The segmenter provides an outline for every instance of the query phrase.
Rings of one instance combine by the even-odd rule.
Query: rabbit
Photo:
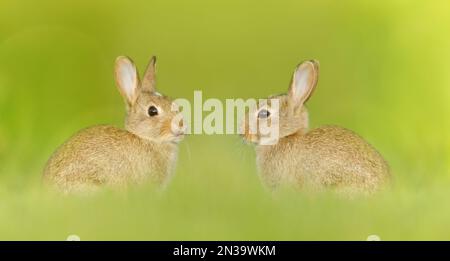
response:
[[[389,181],[391,177],[390,170],[387,162],[374,147],[352,131],[336,126],[323,126],[309,131],[309,115],[305,104],[312,94],[318,82],[319,64],[317,60],[309,60],[299,64],[296,68],[287,94],[269,97],[267,106],[257,106],[249,112],[251,116],[244,119],[241,134],[246,142],[255,145],[257,168],[263,183],[271,190],[275,190],[282,185],[287,185],[301,190],[320,191],[334,191],[341,195],[370,195],[383,188]],[[249,122],[252,115],[258,125],[268,124],[272,121],[278,124],[278,140],[274,142],[262,142],[264,137],[259,131],[250,132]],[[272,100],[277,101],[278,108],[272,108]],[[277,116],[279,119],[270,119]]]
[[[179,113],[177,105],[169,98],[158,93],[155,88],[156,56],[151,58],[142,82],[140,81],[136,67],[131,59],[122,55],[115,60],[115,80],[120,93],[123,97],[126,104],[125,130],[107,125],[94,126],[80,131],[58,148],[48,161],[45,167],[43,177],[45,184],[49,184],[64,194],[81,193],[95,191],[102,187],[122,190],[134,185],[143,184],[147,182],[156,184],[160,187],[165,187],[173,174],[177,159],[178,143],[184,138],[183,120]],[[179,117],[177,122],[175,117]]]

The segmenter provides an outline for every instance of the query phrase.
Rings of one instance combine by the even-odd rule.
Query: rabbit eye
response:
[[[268,110],[264,109],[260,111],[259,110],[258,117],[259,118],[263,119],[264,118],[268,118],[270,116],[270,112]]]
[[[150,106],[148,110],[149,117],[150,116],[152,117],[158,115],[158,109],[154,106]]]

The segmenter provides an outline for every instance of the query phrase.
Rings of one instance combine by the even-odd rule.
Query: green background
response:
[[[69,234],[77,234],[84,240],[313,240],[364,240],[375,233],[383,240],[450,239],[450,14],[450,3],[443,1],[281,1],[254,0],[134,1],[19,1],[0,0],[0,239],[64,240]],[[328,124],[337,124],[356,131],[377,148],[390,163],[395,178],[392,190],[367,199],[345,200],[328,195],[312,195],[284,190],[272,195],[262,187],[256,172],[254,151],[234,135],[188,136],[181,144],[176,176],[166,191],[158,192],[151,188],[141,188],[123,194],[105,192],[92,197],[64,198],[46,193],[41,187],[41,174],[45,162],[57,146],[79,129],[92,125],[106,123],[122,126],[125,108],[113,81],[113,62],[117,55],[130,55],[142,71],[151,55],[158,55],[158,89],[168,96],[192,99],[194,90],[202,90],[204,98],[258,98],[286,91],[294,66],[302,60],[315,58],[321,62],[321,74],[318,87],[308,103],[312,127]]]

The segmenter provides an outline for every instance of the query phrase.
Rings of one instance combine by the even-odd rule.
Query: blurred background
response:
[[[64,240],[68,235],[76,234],[83,240],[115,240],[119,239],[172,240],[364,240],[375,233],[383,240],[450,239],[450,85],[450,3],[443,1],[327,1],[207,0],[93,1],[38,1],[0,0],[0,239]],[[337,124],[356,131],[377,148],[390,163],[395,180],[392,190],[369,199],[344,200],[328,195],[310,196],[288,190],[272,194],[263,188],[256,172],[253,148],[242,143],[237,135],[189,136],[181,143],[177,174],[165,192],[143,187],[120,195],[109,191],[90,198],[63,198],[43,192],[40,178],[45,161],[57,147],[79,129],[96,124],[123,125],[124,105],[114,83],[113,74],[114,59],[121,54],[132,57],[142,73],[151,55],[158,55],[158,90],[168,96],[193,99],[193,90],[203,90],[203,98],[258,98],[286,91],[293,70],[300,61],[313,58],[320,61],[321,73],[318,87],[308,103],[312,127],[328,124]]]

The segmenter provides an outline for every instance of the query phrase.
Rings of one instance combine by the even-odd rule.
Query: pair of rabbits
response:
[[[125,188],[131,185],[150,182],[165,186],[172,176],[177,159],[177,144],[184,138],[184,128],[182,120],[174,127],[172,122],[178,113],[177,108],[170,98],[159,94],[155,88],[156,58],[152,57],[141,82],[134,64],[129,58],[123,56],[116,58],[115,69],[115,79],[119,90],[125,101],[127,112],[124,130],[111,126],[104,125],[91,127],[81,131],[66,142],[51,156],[44,170],[44,181],[66,194],[93,191],[100,187]],[[244,127],[249,123],[244,120],[243,140],[255,144],[257,164],[262,181],[273,190],[283,184],[293,185],[303,189],[321,190],[330,189],[345,193],[356,193],[371,194],[383,187],[390,177],[388,164],[374,148],[359,136],[349,130],[334,126],[325,126],[308,131],[308,112],[305,105],[317,84],[319,69],[318,61],[311,60],[299,64],[295,71],[287,94],[269,97],[279,101],[279,141],[272,145],[263,145],[259,134],[250,133],[248,128]],[[258,121],[270,119],[270,108],[256,108],[250,112],[257,116]]]

